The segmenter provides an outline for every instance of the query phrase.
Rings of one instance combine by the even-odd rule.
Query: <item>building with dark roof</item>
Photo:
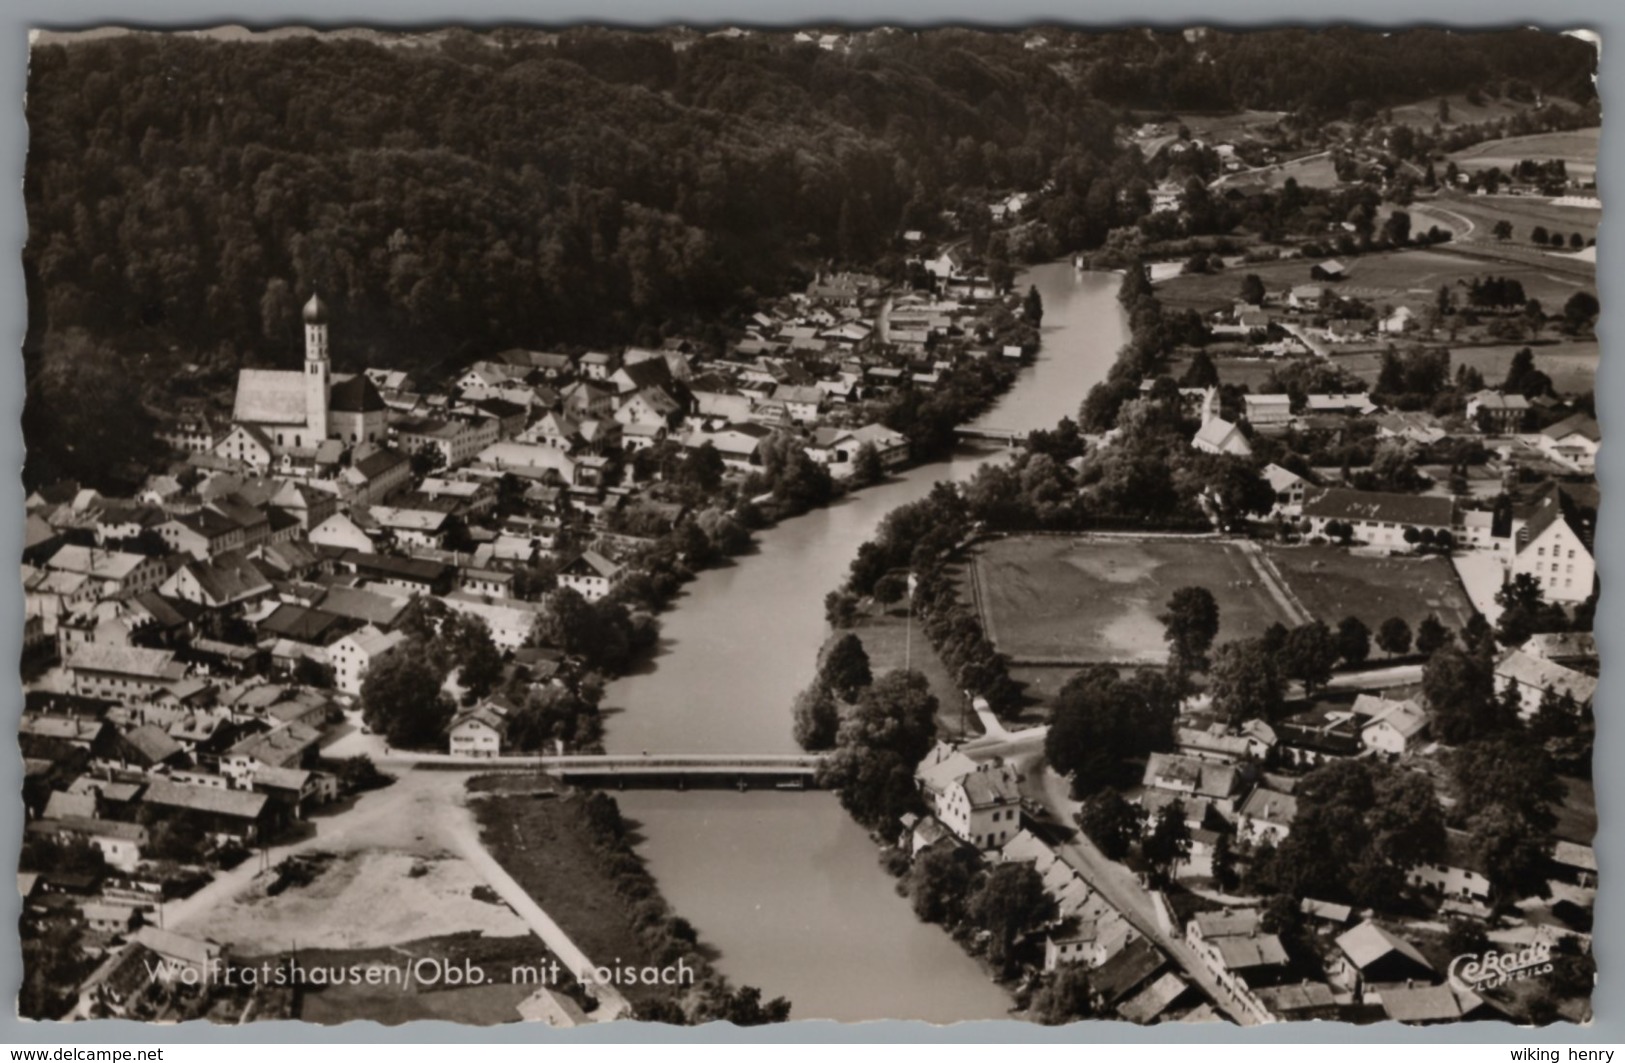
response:
[[[1311,524],[1310,534],[1327,536],[1327,525],[1334,521],[1352,526],[1354,539],[1370,545],[1407,550],[1415,545],[1406,539],[1406,532],[1452,533],[1455,522],[1455,502],[1450,498],[1364,491],[1334,487],[1307,495],[1301,513]]]

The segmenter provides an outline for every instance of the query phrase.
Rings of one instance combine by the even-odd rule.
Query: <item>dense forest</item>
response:
[[[589,29],[442,33],[433,38],[242,41],[141,33],[34,47],[28,86],[29,336],[28,481],[94,473],[151,433],[128,381],[154,406],[172,397],[159,382],[185,365],[205,390],[225,384],[243,362],[290,364],[299,354],[297,307],[314,288],[334,307],[336,366],[461,364],[504,346],[562,347],[649,341],[678,330],[718,341],[731,315],[829,265],[900,271],[898,233],[909,228],[947,237],[946,210],[973,248],[1006,246],[1011,258],[1098,247],[1112,228],[1134,223],[1145,211],[1145,164],[1113,135],[1128,105],[1232,104],[1312,111],[1442,92],[1496,77],[1585,97],[1594,61],[1581,41],[1527,31],[1480,34],[1276,31],[1188,36],[1139,30],[1102,34],[873,31],[846,35],[834,51],[781,34],[726,36]],[[987,237],[988,191],[1048,188],[1021,241]]]
[[[1359,117],[1370,110],[1505,81],[1515,95],[1522,89],[1538,90],[1585,103],[1594,97],[1595,47],[1576,38],[1531,29],[1469,34],[1425,27],[1384,33],[1337,26],[1329,29],[1296,28],[1242,33],[1211,31],[1124,32],[1099,38],[1111,53],[1088,65],[1085,83],[1093,96],[1109,102],[1146,108],[1216,112],[1248,108],[1291,111],[1310,121]]]

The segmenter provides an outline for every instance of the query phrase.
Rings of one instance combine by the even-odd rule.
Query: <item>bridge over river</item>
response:
[[[638,787],[672,789],[728,788],[751,789],[759,788],[804,789],[814,787],[822,757],[815,754],[597,754],[475,757],[397,752],[383,759],[387,762],[408,763],[422,768],[469,771],[539,771],[569,782],[615,788]]]
[[[962,441],[973,443],[983,442],[994,443],[1012,447],[1025,443],[1030,433],[1025,430],[983,426],[963,425],[955,428],[955,436]]]

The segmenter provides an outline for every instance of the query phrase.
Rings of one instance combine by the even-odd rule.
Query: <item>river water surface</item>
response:
[[[627,792],[616,795],[625,814],[639,826],[639,850],[671,903],[720,954],[717,967],[734,981],[791,998],[794,1018],[962,1020],[1003,1017],[1012,1002],[940,928],[920,923],[878,863],[876,847],[829,794],[820,792]],[[608,686],[605,746],[611,751],[796,753],[790,726],[790,703],[812,677],[817,651],[826,636],[823,597],[840,583],[857,550],[891,509],[924,496],[939,479],[962,480],[1003,451],[966,449],[948,461],[926,465],[758,535],[758,552],[699,576],[662,620],[661,651],[640,671]],[[1090,386],[1104,378],[1128,333],[1117,299],[1117,275],[1076,272],[1068,262],[1037,267],[1019,278],[1020,289],[1036,284],[1046,306],[1041,353],[977,424],[1011,430],[1047,429],[1076,410]]]

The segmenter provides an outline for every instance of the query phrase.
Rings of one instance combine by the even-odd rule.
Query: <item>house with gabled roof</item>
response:
[[[1235,798],[1244,783],[1241,768],[1236,765],[1221,763],[1163,752],[1153,752],[1148,758],[1142,781],[1146,787],[1168,791],[1177,795],[1207,798],[1227,814],[1233,807]]]
[[[1205,422],[1192,439],[1192,446],[1199,451],[1212,454],[1226,454],[1245,457],[1252,455],[1252,446],[1239,426],[1216,415]]]
[[[1343,973],[1352,976],[1353,984],[1400,983],[1415,979],[1431,982],[1437,978],[1437,971],[1414,945],[1372,921],[1366,920],[1336,938],[1335,943],[1342,955],[1340,968]]]
[[[1437,861],[1417,864],[1407,871],[1407,881],[1413,886],[1425,889],[1447,898],[1455,898],[1484,904],[1490,899],[1491,884],[1487,876],[1488,863],[1480,853],[1468,832],[1446,828],[1446,851],[1444,857]]]
[[[448,739],[448,752],[454,756],[478,758],[487,758],[499,756],[507,736],[509,724],[509,712],[499,699],[487,699],[475,705],[460,710],[444,729]]]
[[[560,586],[572,588],[589,601],[597,601],[607,596],[620,577],[623,567],[593,550],[586,550],[561,566],[557,573],[557,580]]]
[[[1293,795],[1279,792],[1261,785],[1254,789],[1238,811],[1236,823],[1236,835],[1239,840],[1256,845],[1267,843],[1278,846],[1290,832],[1297,810],[1297,801]]]
[[[334,670],[334,685],[338,690],[353,695],[359,695],[367,674],[373,664],[394,652],[406,639],[400,632],[384,632],[370,625],[343,637],[328,647],[328,659]]]
[[[94,642],[76,644],[64,665],[71,678],[74,693],[82,697],[110,700],[144,700],[185,677],[185,668],[176,659],[176,651]]]
[[[270,824],[269,797],[265,794],[239,789],[227,789],[181,783],[158,777],[150,782],[142,798],[143,803],[170,814],[182,814],[189,817],[206,833],[251,842],[257,839]]]
[[[1416,544],[1406,540],[1405,532],[1410,529],[1434,533],[1452,532],[1456,525],[1454,500],[1447,497],[1409,495],[1391,492],[1363,491],[1339,487],[1328,487],[1307,495],[1303,504],[1302,515],[1310,522],[1312,535],[1325,536],[1328,523],[1336,521],[1352,525],[1355,539],[1369,545],[1399,549],[1412,549]]]
[[[1592,703],[1599,683],[1595,677],[1552,661],[1537,657],[1516,646],[1506,651],[1497,661],[1494,670],[1497,691],[1510,685],[1519,692],[1520,700],[1520,715],[1527,719],[1535,714],[1546,691],[1550,690],[1559,697],[1571,697],[1578,708]]]
[[[1542,430],[1536,441],[1538,447],[1551,458],[1584,473],[1594,472],[1597,451],[1600,447],[1600,430],[1596,419],[1582,413],[1577,413]]]
[[[1425,738],[1429,723],[1429,718],[1424,708],[1414,700],[1389,700],[1363,693],[1357,698],[1352,710],[1363,722],[1360,727],[1361,742],[1367,749],[1395,756],[1409,752]]]

